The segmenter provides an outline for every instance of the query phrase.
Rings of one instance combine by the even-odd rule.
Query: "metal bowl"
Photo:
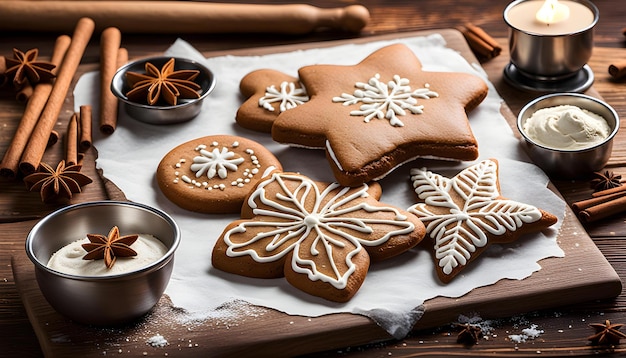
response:
[[[180,240],[180,230],[172,218],[160,210],[139,203],[110,201],[96,201],[67,206],[49,214],[35,225],[28,234],[26,241],[26,253],[35,266],[36,278],[41,291],[52,307],[65,316],[77,322],[98,325],[112,325],[122,323],[144,315],[159,301],[169,281],[173,267],[174,255]],[[153,234],[169,249],[162,258],[147,266],[128,273],[104,276],[84,276],[68,274],[51,269],[46,266],[52,254],[71,242],[84,238],[87,233],[107,233],[114,226],[119,226],[122,235],[137,233]]]
[[[556,178],[569,179],[582,178],[602,169],[608,161],[612,152],[613,140],[619,129],[620,123],[618,114],[610,105],[596,98],[587,95],[575,93],[556,93],[539,97],[522,108],[517,119],[517,127],[522,137],[522,142],[532,160],[548,174]],[[551,148],[533,141],[525,132],[523,128],[527,119],[535,112],[540,109],[561,105],[573,105],[602,116],[607,122],[611,131],[609,135],[601,142],[589,147],[581,149],[559,149]]]
[[[216,82],[214,75],[209,69],[200,63],[189,59],[167,56],[140,59],[120,67],[112,79],[111,86],[111,90],[116,97],[124,103],[124,107],[127,113],[132,117],[140,121],[152,124],[168,124],[184,122],[196,117],[201,112],[203,100],[214,90]],[[171,58],[175,58],[175,70],[196,70],[201,71],[199,75],[194,81],[201,86],[201,90],[200,97],[195,99],[179,99],[178,104],[173,106],[169,105],[149,105],[146,103],[140,103],[129,100],[126,93],[131,89],[126,80],[126,73],[130,72],[145,73],[145,65],[148,61],[160,69]]]

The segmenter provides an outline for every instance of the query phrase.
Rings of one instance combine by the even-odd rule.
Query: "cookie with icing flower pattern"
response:
[[[282,168],[281,164],[272,153],[259,143],[242,137],[226,135],[214,135],[195,139],[177,146],[164,156],[157,168],[156,177],[159,188],[168,199],[184,209],[204,213],[238,213],[241,209],[243,201],[255,184],[266,174],[273,170]]]
[[[478,144],[472,132],[466,113],[478,106],[487,95],[488,87],[480,77],[466,73],[432,72],[422,71],[421,62],[409,48],[402,44],[394,44],[375,51],[358,64],[352,66],[330,65],[311,65],[300,68],[299,76],[311,99],[300,106],[280,114],[272,126],[272,136],[275,141],[296,146],[325,149],[336,179],[343,185],[357,185],[384,177],[396,167],[417,157],[431,157],[454,160],[475,160],[478,156]]]
[[[496,159],[482,161],[463,170],[451,179],[424,169],[411,169],[411,178],[416,194],[423,202],[411,206],[408,211],[417,215],[426,226],[427,234],[432,241],[430,245],[438,276],[442,282],[448,283],[493,243],[509,243],[528,233],[540,231],[556,223],[558,219],[553,215],[531,205],[507,199],[500,194],[499,171],[499,164]]]
[[[364,184],[358,187],[346,187],[339,184],[314,181],[300,174],[276,171],[258,183],[242,207],[241,220],[234,221],[225,228],[213,249],[212,262],[215,268],[228,272],[254,278],[278,278],[284,276],[291,285],[309,294],[337,302],[347,302],[358,290],[364,281],[371,262],[390,258],[406,251],[418,244],[425,235],[424,225],[414,215],[393,206],[380,203],[381,187],[378,183]]]
[[[260,69],[252,72],[243,77],[240,83],[240,91],[246,98],[245,102],[241,105],[236,114],[236,122],[243,127],[252,130],[269,133],[273,123],[280,113],[307,102],[309,99],[305,89],[297,78],[275,70],[267,69]]]

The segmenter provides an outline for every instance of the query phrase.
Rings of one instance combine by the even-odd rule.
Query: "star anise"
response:
[[[40,190],[41,198],[43,202],[50,202],[57,198],[62,197],[72,199],[72,194],[81,192],[81,187],[92,182],[90,178],[80,172],[81,166],[76,164],[65,168],[65,161],[61,160],[55,169],[45,163],[40,164],[38,172],[33,173],[25,177],[24,181],[30,191]]]
[[[37,61],[38,49],[36,48],[29,50],[25,53],[15,48],[13,49],[14,59],[8,58],[5,59],[7,68],[4,74],[8,77],[13,76],[13,82],[16,87],[21,87],[25,84],[26,80],[32,85],[44,81],[48,81],[57,76],[51,71],[57,66],[49,62]]]
[[[103,259],[107,269],[112,268],[115,263],[117,257],[127,257],[136,256],[138,253],[129,247],[138,239],[138,234],[128,235],[120,237],[119,228],[115,225],[106,236],[98,234],[87,234],[90,243],[86,243],[81,246],[88,252],[82,259],[87,260]]]
[[[460,327],[461,329],[457,336],[457,343],[461,343],[469,345],[473,345],[477,343],[481,339],[483,335],[481,327],[473,324],[467,323],[455,323],[456,327]]]
[[[200,94],[198,92],[202,87],[193,81],[199,74],[199,70],[184,70],[174,71],[175,60],[172,57],[160,70],[150,62],[145,63],[146,74],[131,72],[126,72],[126,78],[132,89],[126,94],[129,100],[142,103],[146,102],[150,105],[155,105],[161,99],[169,105],[176,105],[178,98],[199,98]]]
[[[588,338],[593,343],[599,345],[615,345],[619,344],[621,338],[626,338],[626,334],[618,330],[624,325],[622,324],[611,324],[609,320],[606,320],[604,324],[590,324],[589,326],[595,329],[596,333]]]
[[[591,181],[591,185],[594,191],[600,191],[622,186],[621,180],[622,176],[615,174],[611,171],[606,170],[604,173],[600,172],[593,172],[594,177]]]

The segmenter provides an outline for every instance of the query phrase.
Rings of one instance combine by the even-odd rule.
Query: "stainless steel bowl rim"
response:
[[[543,149],[554,152],[573,153],[581,153],[594,150],[612,140],[619,130],[619,116],[612,106],[609,105],[605,102],[594,97],[588,95],[577,93],[553,93],[551,94],[543,95],[527,103],[520,111],[517,120],[517,127],[519,132],[525,140],[534,145]],[[574,97],[583,98],[595,102],[604,107],[609,111],[610,111],[616,122],[614,127],[610,134],[602,141],[591,146],[577,149],[558,149],[553,147],[549,147],[532,140],[526,133],[523,128],[523,116],[527,110],[540,102],[555,97]]]
[[[216,79],[214,73],[208,68],[199,62],[191,59],[172,56],[155,56],[153,57],[143,58],[128,63],[119,68],[113,76],[110,87],[112,92],[118,99],[127,104],[140,108],[151,110],[174,110],[193,105],[200,101],[202,101],[214,90],[216,83]],[[141,63],[153,62],[165,59],[174,58],[175,62],[186,62],[195,66],[202,71],[209,75],[211,79],[209,87],[198,98],[182,102],[175,105],[164,106],[150,105],[129,100],[127,96],[115,85],[119,77],[124,75],[128,70],[131,67]]]
[[[102,201],[94,201],[75,204],[66,206],[51,212],[33,226],[27,236],[25,245],[28,258],[40,269],[61,277],[81,281],[116,281],[122,279],[131,279],[136,276],[157,270],[168,263],[172,259],[177,248],[180,242],[180,229],[174,220],[166,213],[156,208],[140,203],[108,200]],[[32,246],[33,234],[50,219],[65,212],[79,209],[83,207],[94,206],[102,206],[107,205],[114,206],[119,205],[137,207],[154,213],[160,216],[168,222],[174,231],[174,241],[165,254],[158,260],[142,268],[125,273],[102,276],[76,275],[66,273],[51,269],[34,255]]]
[[[599,10],[595,4],[590,1],[586,0],[570,0],[582,4],[590,8],[594,15],[594,18],[591,24],[584,28],[574,32],[566,34],[542,34],[534,32],[528,31],[523,30],[513,26],[508,20],[507,15],[510,9],[520,3],[525,2],[530,0],[515,0],[508,5],[505,9],[503,13],[503,18],[505,22],[510,28],[520,32],[526,34],[539,37],[554,37],[573,36],[582,33],[586,32],[595,27],[595,26],[599,20]]]

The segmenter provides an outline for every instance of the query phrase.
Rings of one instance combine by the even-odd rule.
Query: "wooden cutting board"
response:
[[[153,311],[137,322],[119,327],[97,328],[74,323],[60,315],[50,307],[37,286],[33,266],[23,251],[13,256],[12,263],[16,283],[27,312],[45,355],[51,357],[79,356],[86,357],[119,354],[142,357],[147,355],[170,356],[259,356],[259,352],[272,357],[291,356],[391,339],[387,333],[367,318],[359,315],[337,314],[314,318],[289,315],[261,307],[246,307],[233,313],[233,307],[224,307],[222,316],[199,322],[181,321],[165,295]],[[479,313],[484,320],[505,317],[536,310],[550,308],[617,296],[621,291],[620,279],[568,207],[558,239],[566,257],[545,259],[540,262],[542,269],[524,280],[502,280],[493,285],[476,289],[461,298],[453,299],[439,297],[424,302],[426,313],[416,324],[415,329],[423,329],[455,322],[460,314]],[[347,43],[386,40],[395,38],[421,36],[436,33],[442,34],[450,47],[457,50],[471,62],[478,63],[459,31],[445,30],[405,33],[359,39],[229,51],[232,55],[260,55],[309,48],[333,46]],[[501,56],[495,60],[483,65],[491,80],[499,91],[503,88],[501,72],[506,60]],[[5,225],[9,231],[3,234],[22,239],[36,222],[29,221]],[[107,183],[110,199],[123,199],[124,195],[111,183]],[[168,344],[162,347],[150,345],[147,341],[162,334]],[[502,112],[510,125],[514,123],[515,117],[509,106],[503,105]],[[523,95],[518,96],[520,101],[527,101],[533,95]],[[205,53],[206,57],[218,56],[226,53]]]

